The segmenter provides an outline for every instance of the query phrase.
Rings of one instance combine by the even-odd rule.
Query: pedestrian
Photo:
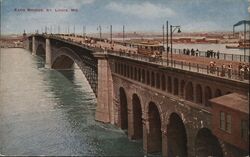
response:
[[[240,80],[244,80],[244,69],[245,68],[241,67],[240,72]]]
[[[191,50],[187,49],[187,55],[190,55],[190,51]]]
[[[214,60],[213,65],[213,73],[217,72],[216,71],[216,62]]]
[[[191,51],[191,55],[194,56],[194,49],[192,47]]]
[[[218,50],[217,53],[217,59],[219,59],[220,52]]]
[[[247,81],[248,77],[248,68],[249,70],[248,65],[245,65],[243,66],[244,70],[244,79],[246,79]]]
[[[238,74],[240,77],[240,71],[242,67],[241,63],[239,63],[238,68]]]
[[[231,78],[232,74],[232,66],[233,65],[229,64],[227,70],[228,74],[228,78]]]
[[[221,69],[222,67],[221,72],[221,76],[224,77],[225,75],[226,68],[225,64],[222,64]]]
[[[196,56],[198,56],[199,50],[197,48],[196,52]]]
[[[213,51],[213,57],[216,58],[216,52]]]
[[[209,67],[210,71],[210,73],[213,73],[213,61],[210,61]]]

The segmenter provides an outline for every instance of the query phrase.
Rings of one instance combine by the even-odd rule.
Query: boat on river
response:
[[[240,40],[238,45],[226,45],[226,48],[231,49],[250,49],[250,40],[244,40],[246,41],[241,40],[241,42]]]

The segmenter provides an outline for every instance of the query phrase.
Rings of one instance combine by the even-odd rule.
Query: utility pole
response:
[[[244,21],[244,39],[243,43],[244,49],[244,61],[246,61],[246,42],[247,44],[246,39],[246,21]]]
[[[82,37],[84,37],[84,25],[82,28]]]
[[[74,26],[74,37],[75,35],[75,24]]]
[[[110,25],[110,38],[112,44],[112,25]]]
[[[171,48],[170,47],[171,51],[171,66],[173,66],[173,60],[172,56],[173,58],[172,53],[172,25],[170,25],[170,36]]]
[[[163,49],[164,47],[165,38],[164,35],[165,37],[164,25],[164,23],[162,27],[163,35]]]
[[[169,51],[168,40],[169,42],[168,37],[168,29],[169,31],[168,25],[168,21],[166,21],[166,33],[167,47],[167,65],[169,65]]]
[[[99,27],[99,38],[102,39],[102,29],[100,24]]]
[[[125,41],[125,26],[123,24],[123,45]]]

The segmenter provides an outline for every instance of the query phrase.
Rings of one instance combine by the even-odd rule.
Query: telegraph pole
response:
[[[162,27],[163,34],[163,48],[164,46],[165,37],[164,36],[165,36],[164,25],[164,23]]]
[[[100,24],[99,26],[99,37],[101,40],[102,36],[102,29]]]
[[[166,33],[167,47],[167,66],[169,63],[169,53],[168,40],[169,42],[168,37],[168,29],[169,31],[168,25],[168,21],[166,21]]]
[[[112,44],[112,25],[110,25],[110,38]]]
[[[74,37],[75,35],[75,24],[74,26]]]
[[[125,41],[125,26],[123,24],[123,45]]]

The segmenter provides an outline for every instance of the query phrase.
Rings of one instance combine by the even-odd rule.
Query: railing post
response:
[[[191,71],[191,63],[189,63],[189,71]]]
[[[207,74],[209,74],[209,66],[207,66]]]
[[[183,69],[183,60],[181,63],[181,69]]]
[[[217,67],[216,70],[217,72],[217,76],[219,76],[219,67]]]
[[[233,53],[232,55],[232,62],[233,60]]]
[[[226,60],[226,54],[224,52],[224,60]]]
[[[199,72],[199,64],[197,64],[197,72]]]

